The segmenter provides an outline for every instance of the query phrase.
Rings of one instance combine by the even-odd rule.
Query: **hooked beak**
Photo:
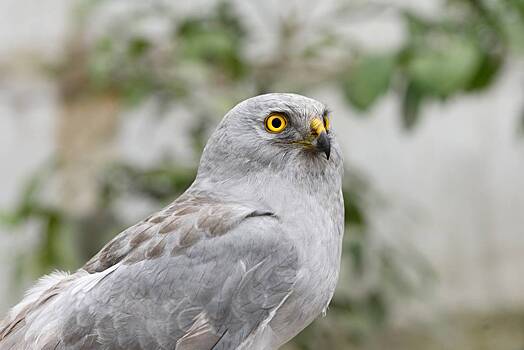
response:
[[[316,144],[315,146],[318,151],[325,153],[328,161],[330,157],[331,145],[330,139],[325,128],[324,123],[320,118],[313,118],[310,124],[312,133],[316,138]]]

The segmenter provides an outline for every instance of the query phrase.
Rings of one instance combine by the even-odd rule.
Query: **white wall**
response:
[[[524,143],[524,135],[519,136],[517,127],[524,109],[524,67],[522,63],[512,62],[492,89],[481,94],[460,97],[444,104],[434,103],[424,108],[424,114],[421,122],[412,133],[407,133],[398,126],[398,98],[389,95],[367,115],[357,117],[355,112],[344,111],[343,103],[331,94],[324,97],[337,113],[336,125],[349,163],[369,175],[373,185],[386,200],[385,206],[376,211],[375,224],[382,239],[406,243],[427,258],[438,274],[438,283],[434,294],[412,305],[420,312],[431,313],[438,310],[479,310],[511,309],[524,306]],[[402,314],[413,313],[408,308]]]
[[[72,1],[64,0],[53,0],[42,2],[36,2],[29,0],[4,0],[0,4],[0,209],[7,209],[16,202],[20,190],[27,178],[50,157],[53,147],[54,119],[58,111],[57,94],[56,87],[46,78],[34,74],[31,57],[36,56],[40,60],[51,63],[59,59],[62,51],[66,33],[65,28],[68,18]],[[12,302],[9,292],[13,289],[9,282],[15,272],[13,263],[14,253],[35,243],[34,231],[25,226],[16,232],[0,227],[0,315]]]

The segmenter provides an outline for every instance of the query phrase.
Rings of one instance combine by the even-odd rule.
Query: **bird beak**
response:
[[[316,138],[316,143],[315,148],[319,151],[324,153],[329,161],[330,156],[331,146],[331,142],[324,125],[324,122],[319,118],[316,117],[311,120],[310,124],[312,133]]]

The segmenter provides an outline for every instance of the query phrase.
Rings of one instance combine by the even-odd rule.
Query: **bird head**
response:
[[[199,171],[207,174],[222,172],[224,177],[229,176],[236,169],[246,175],[250,173],[271,170],[275,172],[287,171],[288,175],[300,171],[302,175],[324,173],[329,169],[339,172],[342,164],[339,147],[331,126],[330,114],[325,105],[315,100],[297,94],[281,93],[273,93],[254,97],[241,102],[228,112],[212,135],[205,148]]]

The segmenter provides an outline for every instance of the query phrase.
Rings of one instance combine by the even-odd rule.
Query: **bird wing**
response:
[[[79,277],[66,284],[49,300],[25,314],[22,328],[8,324],[19,336],[18,344],[38,341],[52,349],[168,349],[187,350],[233,349],[249,343],[259,330],[264,327],[293,290],[296,279],[298,259],[294,245],[287,239],[280,227],[279,218],[269,211],[252,205],[198,194],[183,196],[172,205],[120,234],[106,246],[78,272]],[[2,342],[10,339],[8,333],[0,343],[0,349],[4,350]]]

